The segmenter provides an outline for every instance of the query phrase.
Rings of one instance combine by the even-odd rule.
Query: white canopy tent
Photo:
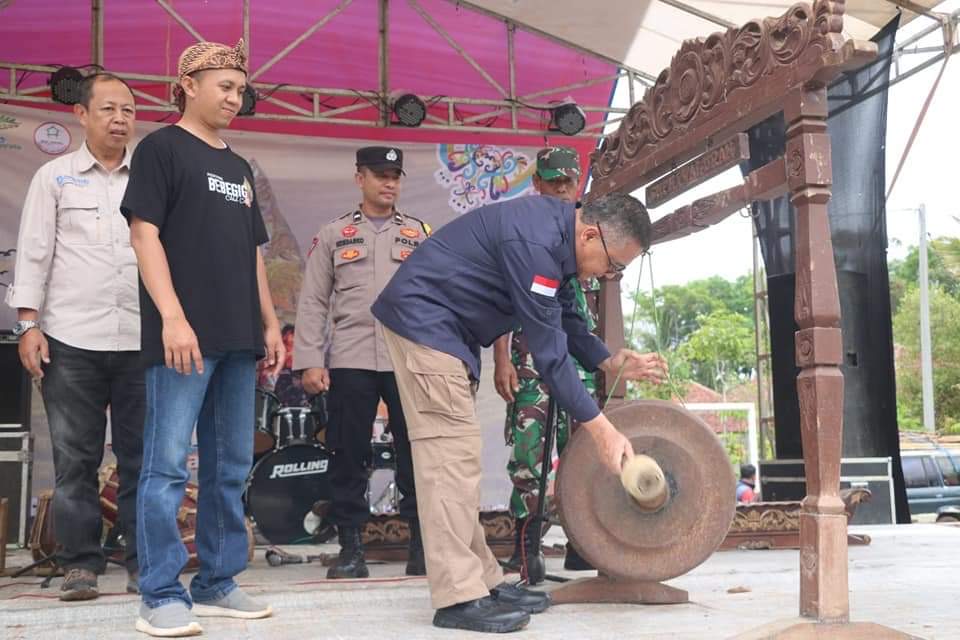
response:
[[[685,39],[708,35],[716,30],[742,24],[753,19],[783,15],[795,2],[788,0],[607,0],[596,3],[586,3],[581,0],[482,0],[461,1],[457,4],[506,18],[527,29],[542,33],[636,71],[642,78],[651,79],[670,63],[671,57]],[[942,0],[846,0],[843,32],[849,37],[868,40],[899,11],[903,10],[902,25],[919,16],[918,12],[933,17],[932,11]]]

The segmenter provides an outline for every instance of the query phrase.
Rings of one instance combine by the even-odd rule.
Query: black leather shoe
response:
[[[426,576],[425,560],[420,527],[418,519],[410,522],[410,539],[408,549],[408,557],[405,572],[407,576]]]
[[[491,589],[491,596],[500,603],[507,604],[530,614],[536,614],[545,611],[551,604],[550,594],[525,589],[507,582],[503,583]]]
[[[364,551],[361,540],[359,528],[339,527],[338,537],[341,548],[336,562],[328,570],[327,579],[360,578],[369,578],[369,571],[365,562]]]
[[[530,620],[530,615],[526,612],[508,605],[488,596],[486,597],[446,607],[436,611],[433,621],[434,626],[445,628],[457,629],[489,633],[506,633],[520,630],[527,626]]]
[[[569,542],[566,545],[566,552],[563,566],[565,570],[574,571],[591,571],[596,569],[581,556]]]

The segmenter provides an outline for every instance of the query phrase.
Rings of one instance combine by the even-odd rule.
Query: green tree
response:
[[[659,347],[666,351],[676,348],[701,326],[700,319],[720,310],[746,317],[752,324],[753,312],[753,284],[751,275],[744,275],[732,281],[717,276],[680,285],[667,285],[656,290],[656,307],[649,292],[640,293],[636,298],[643,323],[632,338],[639,348],[651,350]]]
[[[929,282],[942,287],[945,292],[956,298],[960,298],[960,239],[952,238],[938,238],[928,243],[928,264]],[[891,298],[891,310],[896,314],[907,291],[919,284],[919,248],[914,246],[909,249],[907,254],[903,259],[891,261],[889,265],[889,271]]]
[[[753,323],[750,317],[725,310],[717,310],[696,320],[700,326],[690,334],[678,350],[679,354],[690,366],[693,379],[720,392],[725,401],[727,389],[743,376],[749,376],[755,364],[755,348]]]
[[[930,316],[934,403],[936,411],[936,426],[940,431],[953,430],[960,419],[960,300],[950,295],[941,284],[933,284],[930,288]],[[919,427],[922,423],[922,387],[920,361],[919,289],[913,286],[904,293],[899,309],[894,318],[894,339],[897,346],[896,368],[898,395],[898,413],[904,427]]]

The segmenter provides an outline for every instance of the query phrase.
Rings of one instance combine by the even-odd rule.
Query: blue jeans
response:
[[[255,358],[252,353],[238,352],[215,358],[204,358],[204,374],[183,375],[162,365],[147,367],[143,462],[138,489],[137,514],[137,540],[140,569],[139,583],[144,603],[151,608],[179,600],[188,604],[217,600],[236,588],[234,577],[246,568],[248,549],[242,498],[245,482],[252,464],[254,417]],[[200,567],[190,584],[190,595],[180,582],[179,576],[188,559],[176,522],[188,478],[187,461],[195,424],[199,453],[199,486],[196,543]]]

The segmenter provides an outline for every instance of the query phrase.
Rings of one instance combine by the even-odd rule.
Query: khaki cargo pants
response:
[[[503,582],[503,572],[486,543],[484,531],[479,521],[481,466],[481,428],[476,418],[473,392],[465,363],[454,356],[414,343],[384,328],[384,337],[393,364],[411,444],[415,483],[432,606],[439,608],[487,596],[491,588]]]

